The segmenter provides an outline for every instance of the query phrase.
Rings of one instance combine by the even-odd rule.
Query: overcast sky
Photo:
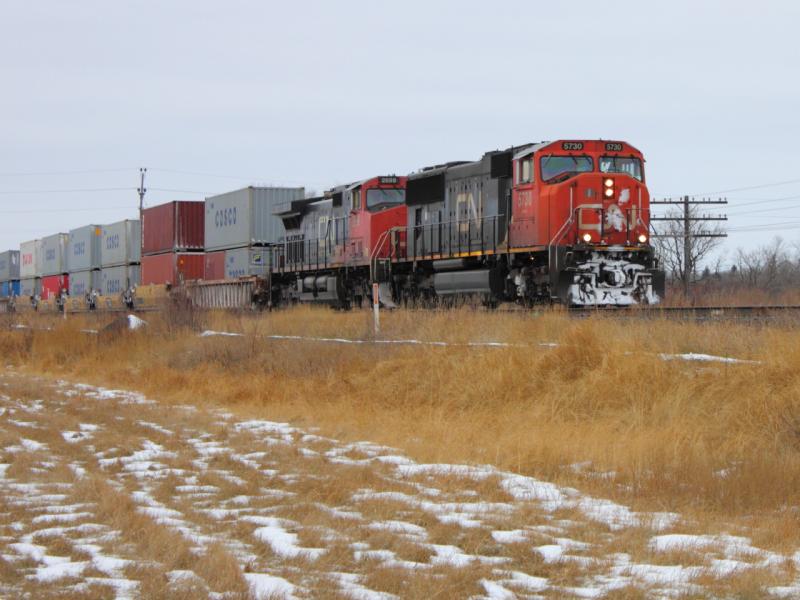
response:
[[[404,174],[431,163],[479,158],[484,151],[527,142],[563,138],[625,139],[641,149],[647,158],[648,184],[653,195],[706,194],[729,197],[729,249],[758,246],[777,235],[800,242],[800,3],[789,1],[691,1],[451,2],[358,2],[176,1],[130,2],[41,0],[37,2],[4,2],[0,31],[0,249],[15,248],[22,241],[83,225],[136,217],[138,167],[148,166],[148,206],[173,199],[195,199],[254,183],[302,185],[320,192],[331,185],[381,173]],[[60,190],[124,188],[106,191],[64,192]]]

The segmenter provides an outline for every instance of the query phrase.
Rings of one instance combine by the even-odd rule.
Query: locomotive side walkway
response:
[[[0,377],[0,596],[81,597],[345,598],[384,599],[397,597],[590,598],[645,589],[651,597],[673,597],[677,594],[720,595],[742,578],[757,582],[776,596],[796,597],[800,592],[800,553],[783,555],[756,547],[746,537],[702,534],[674,513],[637,513],[624,506],[571,489],[486,466],[419,464],[393,449],[365,442],[348,444],[282,423],[239,419],[225,412],[162,404],[135,393],[35,378],[7,369]]]

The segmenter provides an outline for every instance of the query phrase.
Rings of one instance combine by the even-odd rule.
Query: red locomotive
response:
[[[380,282],[382,303],[436,302],[444,298],[475,296],[491,305],[507,300],[525,304],[558,301],[574,306],[609,306],[658,303],[664,292],[664,273],[659,268],[649,241],[649,200],[641,152],[625,142],[598,140],[566,140],[514,147],[486,153],[478,162],[453,162],[426,168],[405,177],[377,177],[331,190],[324,197],[295,201],[278,212],[286,230],[285,242],[275,249],[272,278],[273,301],[323,301],[345,308],[370,296],[372,281]]]

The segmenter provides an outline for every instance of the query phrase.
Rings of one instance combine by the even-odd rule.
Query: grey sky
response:
[[[382,173],[405,173],[438,161],[477,158],[486,150],[542,139],[597,137],[628,140],[646,153],[649,189],[657,195],[711,192],[792,180],[796,183],[728,193],[731,235],[727,247],[759,245],[777,234],[800,241],[800,56],[797,43],[800,3],[788,1],[550,2],[305,2],[207,1],[115,2],[93,1],[4,2],[0,33],[0,249],[17,247],[21,241],[87,224],[136,217],[138,166],[149,166],[147,204],[197,197],[254,183],[302,184],[319,191],[333,184]],[[129,190],[103,192],[24,194],[8,192],[122,187]],[[123,168],[123,171],[22,176],[18,174]]]

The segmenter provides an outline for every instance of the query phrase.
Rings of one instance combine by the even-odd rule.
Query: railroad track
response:
[[[577,316],[587,316],[598,315],[614,317],[653,318],[676,318],[690,320],[774,320],[780,318],[795,318],[800,316],[800,305],[760,305],[738,306],[643,306],[604,308],[572,308],[568,312]]]

